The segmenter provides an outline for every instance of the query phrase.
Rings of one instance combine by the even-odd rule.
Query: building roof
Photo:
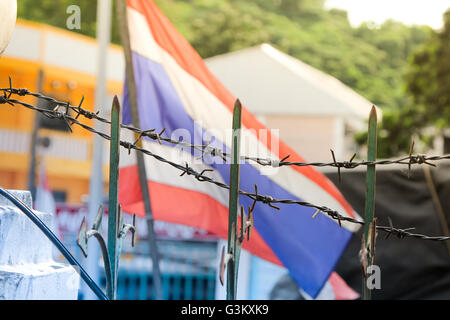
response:
[[[290,115],[308,115],[341,116],[356,119],[367,119],[372,105],[369,101],[345,85],[341,81],[302,62],[282,52],[267,44],[257,46],[213,57],[205,60],[211,70],[235,96],[241,99],[249,110],[258,115],[279,114]]]

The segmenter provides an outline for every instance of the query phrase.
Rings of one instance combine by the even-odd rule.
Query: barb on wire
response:
[[[68,104],[40,94],[30,92],[26,89],[15,89],[11,87],[0,89],[4,94],[0,96],[0,104],[20,105],[40,113],[51,119],[59,119],[64,121],[70,126],[77,125],[107,140],[112,139],[109,135],[99,131],[81,122],[77,119],[80,115],[89,119],[94,119],[111,125],[110,121],[101,117],[97,114],[80,108],[84,98],[76,108]],[[318,162],[303,163],[286,161],[289,156],[284,157],[281,161],[277,162],[271,159],[267,159],[245,156],[244,159],[254,161],[261,165],[280,166],[302,166],[333,167],[350,169],[360,166],[377,165],[400,164],[408,165],[415,164],[435,165],[429,161],[449,160],[450,155],[439,156],[411,155],[395,160],[385,160],[353,162],[354,157],[349,161],[324,163]],[[276,199],[269,195],[262,195],[258,193],[256,184],[254,193],[239,190],[239,194],[250,198],[255,202],[260,202],[278,210],[281,209],[275,204],[293,204],[317,209],[315,216],[322,212],[337,221],[340,225],[345,222],[362,225],[366,223],[341,214],[337,211],[324,206],[316,205],[308,202],[291,199]],[[176,163],[137,145],[129,142],[120,140],[120,145],[129,151],[133,150],[141,152],[173,167],[181,171],[181,176],[186,175],[193,176],[196,180],[213,184],[221,188],[229,190],[230,186],[205,175],[209,170],[198,172],[187,164],[183,165]],[[161,136],[162,132],[158,133],[154,130],[141,130],[121,123],[121,127],[135,132],[151,139],[163,141],[196,149],[201,151],[208,150],[212,155],[229,157],[229,155],[208,145],[192,145],[188,143],[174,140]],[[437,241],[448,241],[450,237],[439,236],[435,237],[410,232],[411,229],[401,229],[390,226],[376,226],[377,230],[396,235],[399,239],[410,237],[424,240]],[[57,108],[50,110],[41,108],[10,97],[13,95],[24,96],[30,95],[60,105],[65,105],[65,112],[61,112]],[[72,110],[77,115],[73,117],[66,110]]]
[[[48,96],[39,93],[31,92],[27,89],[19,89],[13,88],[10,81],[10,88],[0,88],[4,95],[0,97],[0,104],[8,103],[12,105],[15,103],[21,104],[21,102],[13,99],[10,99],[11,95],[26,96],[32,96],[38,99],[46,101],[57,107],[62,106],[66,107],[76,114],[75,119],[77,119],[81,116],[87,119],[93,119],[110,125],[111,121],[100,116],[98,111],[94,113],[81,107],[84,101],[84,96],[78,106],[73,106],[66,102],[60,101]],[[136,133],[141,137],[147,137],[161,143],[162,141],[177,145],[195,149],[202,152],[209,146],[205,145],[194,145],[183,141],[179,141],[164,137],[161,135],[164,133],[165,129],[158,133],[157,134],[156,129],[144,130],[136,128],[130,125],[121,124],[121,128],[129,130]]]

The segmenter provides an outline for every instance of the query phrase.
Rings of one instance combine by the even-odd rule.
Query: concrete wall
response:
[[[71,266],[55,262],[52,257],[52,244],[30,219],[4,197],[0,196],[0,300],[70,300],[77,299],[78,294],[79,280],[78,274]],[[14,195],[23,201],[30,208],[32,203],[30,192],[14,191]],[[36,212],[40,219],[50,227],[52,222],[52,214]]]

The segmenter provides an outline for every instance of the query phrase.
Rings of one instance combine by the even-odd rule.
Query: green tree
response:
[[[423,49],[413,56],[411,66],[411,70],[407,76],[407,90],[412,95],[414,104],[425,106],[423,114],[419,114],[418,118],[423,126],[430,124],[435,124],[441,127],[449,126],[450,122],[450,9],[444,14],[444,27],[442,31],[434,34],[426,44]]]
[[[410,135],[412,128],[417,128],[425,121],[418,117],[418,111],[425,108],[432,98],[431,90],[445,90],[435,84],[431,88],[427,87],[428,80],[435,72],[443,73],[446,68],[436,68],[432,59],[437,59],[439,38],[430,28],[422,26],[408,26],[391,20],[379,25],[364,23],[355,29],[350,25],[346,11],[336,9],[328,10],[323,9],[324,0],[155,0],[156,3],[178,29],[204,58],[237,50],[266,42],[270,43],[282,51],[334,76],[378,106],[382,108],[384,113],[384,126],[382,131],[388,143],[388,147],[381,147],[380,152],[383,156],[392,155],[407,149],[410,140],[401,134]],[[79,5],[81,9],[81,29],[75,31],[95,38],[97,1],[87,0],[20,0],[18,11],[19,17],[65,28],[67,16],[66,10],[69,5]],[[119,35],[116,18],[114,16],[112,38],[113,43],[119,43]],[[411,66],[407,60],[427,41],[426,48],[414,57],[414,62]],[[405,91],[405,75],[410,68],[413,72],[407,77],[409,91]],[[361,143],[364,139],[364,133],[357,138]],[[440,94],[440,99],[444,99],[445,95]]]
[[[80,7],[81,11],[81,29],[79,30],[75,29],[71,31],[92,37],[96,37],[96,25],[97,1],[87,0],[38,0],[18,0],[18,17],[24,19],[43,23],[65,29],[67,20],[69,16],[67,12],[67,8],[72,5],[76,5]],[[117,26],[118,26],[117,19],[113,17],[112,43],[119,43],[120,39],[120,35]]]
[[[443,133],[439,130],[450,126],[450,9],[444,15],[444,28],[439,32],[432,31],[431,35],[422,47],[411,56],[408,71],[405,76],[405,92],[404,103],[399,109],[389,109],[384,111],[382,124],[380,132],[380,142],[379,157],[388,157],[408,152],[411,143],[412,137],[416,137],[423,142],[425,149],[431,146],[435,136]],[[360,144],[365,144],[366,132],[358,135],[357,140]],[[423,130],[427,128],[433,128],[436,130]]]
[[[42,0],[38,1],[28,0],[20,0],[18,3],[18,14],[19,18],[27,19],[52,25],[62,28],[66,28],[66,21],[69,15],[65,12],[70,5],[77,5],[80,7],[82,16],[81,23],[81,29],[72,31],[95,37],[96,17],[96,1],[86,0],[60,0],[56,1],[52,0]]]
[[[191,43],[203,57],[208,57],[237,50],[269,41],[269,34],[265,28],[263,22],[255,17],[251,12],[247,12],[236,7],[227,2],[216,2],[216,8],[213,10],[205,10],[197,11],[191,26],[192,30]]]
[[[266,11],[277,13],[288,17],[294,20],[301,20],[302,23],[308,24],[317,22],[324,17],[324,13],[323,6],[326,0],[254,0],[253,2],[259,6]]]

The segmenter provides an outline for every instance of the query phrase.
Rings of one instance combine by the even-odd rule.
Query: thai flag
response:
[[[231,138],[232,111],[236,99],[208,69],[200,57],[151,0],[127,0],[130,37],[137,85],[139,121],[142,129],[165,129],[165,136],[191,138],[190,143],[203,144],[213,141],[214,145],[224,146],[226,152],[230,152]],[[281,210],[277,211],[264,204],[257,203],[254,213],[255,229],[249,242],[244,242],[244,249],[266,260],[286,267],[299,285],[306,293],[315,299],[329,278],[335,298],[352,299],[357,295],[332,271],[357,226],[343,223],[341,228],[334,220],[323,214],[312,220],[315,209],[293,205],[280,205]],[[206,229],[226,239],[228,224],[228,190],[206,182],[200,182],[189,176],[180,177],[180,171],[149,156],[145,156],[148,183],[152,209],[155,219]],[[296,199],[330,207],[349,217],[358,216],[332,183],[323,175],[310,167],[285,167],[264,173],[264,167],[254,163],[246,163],[241,166],[240,188],[245,191],[254,192],[254,184],[258,185],[258,193],[282,199]],[[249,112],[243,107],[242,126],[242,138],[246,145],[257,149],[257,153],[277,160],[289,154],[292,161],[304,161],[301,157],[269,131]],[[144,139],[143,146],[154,153],[183,165],[185,159],[198,173],[209,168],[208,177],[229,184],[230,166],[208,156],[199,161],[199,154],[188,148],[181,150],[177,146]],[[135,156],[125,151],[121,156],[119,196],[124,211],[144,215]],[[123,122],[131,125],[131,114],[125,87]],[[252,204],[252,199],[241,196],[240,203],[246,208]],[[242,154],[248,153],[248,148],[242,148]],[[127,136],[128,141],[134,141],[133,136]]]

